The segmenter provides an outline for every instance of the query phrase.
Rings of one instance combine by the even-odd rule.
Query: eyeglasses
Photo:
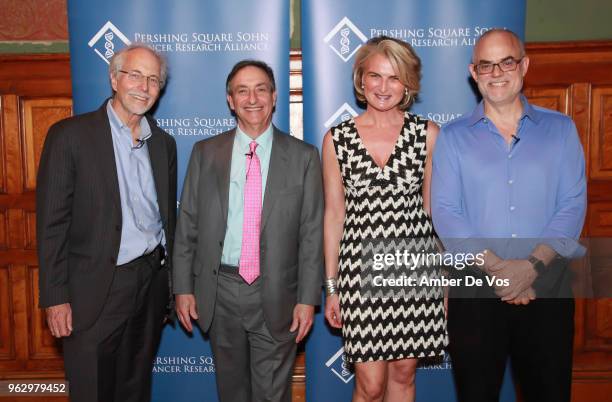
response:
[[[484,75],[493,73],[496,66],[503,72],[513,71],[517,69],[518,65],[524,58],[516,59],[512,58],[514,57],[509,57],[497,63],[484,63],[476,64],[474,67],[478,75]]]
[[[129,81],[133,83],[140,84],[147,80],[147,84],[155,88],[161,88],[165,82],[161,80],[157,76],[153,75],[148,76],[144,75],[138,71],[130,71],[120,70],[118,71],[127,75]]]

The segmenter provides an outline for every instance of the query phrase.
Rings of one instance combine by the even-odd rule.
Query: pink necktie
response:
[[[241,253],[239,264],[239,273],[249,285],[260,275],[260,255],[259,251],[262,202],[262,191],[261,168],[260,161],[255,151],[258,144],[253,140],[250,144],[250,152],[247,156],[247,165],[246,180],[244,190],[244,209]]]

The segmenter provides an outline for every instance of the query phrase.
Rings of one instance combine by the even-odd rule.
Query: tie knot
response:
[[[254,153],[258,145],[259,144],[255,141],[251,141],[253,142],[250,142],[249,146],[250,148],[250,152],[253,153]]]

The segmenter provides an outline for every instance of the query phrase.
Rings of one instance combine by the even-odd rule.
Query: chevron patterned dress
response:
[[[426,155],[426,133],[427,121],[406,112],[402,130],[386,165],[381,169],[368,153],[361,140],[352,118],[332,129],[332,136],[345,190],[345,220],[339,255],[339,275],[338,282],[344,346],[346,357],[349,362],[360,362],[443,356],[447,338],[442,292],[440,288],[431,288],[398,296],[395,292],[392,297],[378,297],[367,292],[368,284],[372,284],[372,271],[367,269],[363,251],[368,239],[379,241],[393,241],[399,239],[416,239],[430,243],[434,242],[432,222],[423,208],[422,188]]]

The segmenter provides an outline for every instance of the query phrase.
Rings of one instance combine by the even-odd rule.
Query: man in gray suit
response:
[[[237,128],[194,144],[182,193],[175,240],[173,274],[177,315],[188,332],[192,330],[191,319],[197,319],[202,331],[208,331],[216,364],[217,386],[220,400],[226,402],[291,401],[291,377],[297,345],[312,327],[314,308],[319,302],[322,280],[322,229],[323,207],[321,170],[317,149],[276,129],[271,122],[276,100],[274,73],[266,63],[245,59],[234,66],[226,80],[227,101],[238,121]]]

